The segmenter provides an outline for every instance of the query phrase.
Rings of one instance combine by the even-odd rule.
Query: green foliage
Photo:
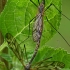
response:
[[[1,62],[0,60],[0,70],[7,70],[6,66],[5,66],[4,62]]]
[[[9,33],[13,35],[15,39],[16,38],[17,39],[19,43],[26,39],[27,38],[29,34],[29,23],[32,18],[36,16],[38,12],[38,8],[31,2],[27,0],[19,0],[21,1],[13,0],[15,1],[11,0],[8,0],[3,11],[0,16],[0,29],[2,32],[4,37],[6,34],[7,33]],[[52,28],[52,27],[47,21],[46,16],[47,16],[49,20],[57,30],[60,24],[59,22],[60,22],[61,15],[56,9],[54,6],[52,6],[45,12],[44,13],[43,24],[44,24],[42,36],[41,41],[41,46],[43,46],[48,40],[52,38],[56,31]],[[35,43],[33,42],[32,35],[33,21],[30,23],[31,24],[30,27],[30,37],[26,42],[25,40],[25,44],[28,44],[26,45],[29,51],[33,49],[34,51]],[[61,0],[55,1],[57,0],[47,0],[45,3],[46,8],[51,3],[55,4],[58,9],[61,10]],[[38,6],[38,4],[37,0],[32,0],[37,4]]]
[[[0,29],[2,32],[5,39],[6,32],[7,33],[9,33],[13,35],[13,39],[16,39],[18,43],[18,44],[25,40],[28,37],[29,33],[29,23],[31,19],[37,15],[38,11],[36,6],[33,6],[35,5],[31,3],[30,0],[18,0],[20,1],[14,0],[8,0],[3,11],[0,16]],[[39,50],[37,55],[34,60],[32,65],[36,64],[35,63],[40,61],[44,59],[45,58],[53,57],[49,60],[54,61],[59,61],[64,63],[65,65],[65,69],[63,70],[67,70],[67,67],[69,70],[70,66],[70,54],[69,54],[65,51],[61,49],[58,49],[54,50],[53,48],[49,48],[46,46],[45,45],[46,42],[53,37],[53,36],[56,32],[53,28],[47,21],[46,16],[47,16],[49,21],[53,24],[53,25],[57,30],[59,27],[61,18],[61,14],[56,10],[54,6],[52,6],[45,12],[44,13],[43,24],[44,24],[42,36],[40,46],[41,48]],[[35,50],[36,43],[33,42],[32,35],[32,30],[34,21],[33,20],[30,24],[30,37],[24,42],[19,46],[19,47],[21,46],[22,48],[25,42],[28,54],[28,59],[30,59],[32,54],[33,54],[34,48]],[[11,57],[12,56],[10,53],[11,56],[9,56],[9,54],[6,54],[1,53],[0,56],[1,57],[8,61],[10,64],[11,60],[14,66],[15,65],[14,67],[13,65],[13,69],[15,70],[23,69],[21,63],[17,61],[15,57],[14,56],[14,54],[12,59]],[[61,0],[46,0],[45,5],[46,7],[52,3],[55,4],[58,9],[61,10]],[[7,46],[8,46],[8,45],[5,41],[2,46],[0,46],[1,49],[0,50],[1,52],[3,48]],[[32,0],[37,4],[38,6],[38,4],[37,0]],[[18,69],[17,68],[18,65]],[[45,47],[42,47],[43,46]]]
[[[70,54],[67,53],[67,51],[65,51],[59,48],[60,49],[49,48],[51,47],[46,46],[42,48],[41,48],[38,53],[33,62],[34,65],[35,63],[40,61],[44,59],[45,58],[53,57],[49,59],[52,61],[59,61],[64,63],[65,64],[65,68],[70,68]],[[47,61],[49,60],[48,58]]]

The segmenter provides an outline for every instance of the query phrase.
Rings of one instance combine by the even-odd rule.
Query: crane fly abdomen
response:
[[[39,13],[36,18],[35,21],[33,28],[33,39],[36,43],[37,42],[40,40],[42,34],[43,26],[43,20],[42,15],[43,14]]]

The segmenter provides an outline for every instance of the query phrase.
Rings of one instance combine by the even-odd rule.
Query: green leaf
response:
[[[0,16],[0,29],[5,37],[6,32],[7,33],[11,33],[14,37],[15,38],[16,38],[19,43],[26,39],[28,36],[29,32],[29,21],[38,14],[38,8],[31,2],[29,1],[31,0],[18,0],[20,1],[14,0],[15,1],[11,0],[8,0],[3,11]],[[60,24],[61,15],[56,9],[54,6],[52,6],[45,12],[44,13],[43,24],[44,24],[42,36],[41,41],[41,46],[42,46],[50,39],[51,39],[56,32],[52,27],[47,21],[46,16],[47,16],[49,20],[53,25],[56,29],[58,29]],[[34,41],[33,43],[32,34],[32,30],[34,22],[32,21],[30,24],[31,24],[30,27],[30,38],[24,42],[26,44],[27,50],[31,50],[34,49],[35,45]],[[46,7],[50,5],[51,3],[55,4],[56,7],[60,10],[61,10],[61,0],[55,1],[57,0],[46,0],[45,5]],[[32,0],[38,5],[39,5],[37,0]],[[21,46],[23,47],[23,43]]]
[[[63,70],[70,70],[69,68],[63,68],[65,69],[60,69]]]
[[[26,39],[28,37],[29,33],[29,24],[30,20],[38,14],[38,8],[32,4],[33,3],[29,1],[31,0],[17,0],[19,1],[15,0],[8,0],[4,9],[0,16],[0,29],[2,32],[5,38],[6,33],[8,33],[12,34],[14,39],[16,38],[18,42],[19,43],[20,43]],[[44,11],[43,24],[43,32],[42,34],[40,46],[42,47],[49,39],[51,39],[56,32],[53,28],[47,21],[46,17],[46,15],[49,21],[50,22],[51,22],[56,29],[58,29],[60,24],[61,16],[61,15],[56,9],[54,6],[51,6],[45,13]],[[69,68],[69,63],[68,61],[67,62],[63,62],[65,61],[65,59],[62,60],[62,59],[64,56],[69,60],[67,57],[69,57],[65,51],[64,53],[61,49],[60,51],[58,50],[53,51],[55,50],[51,48],[50,49],[48,48],[44,49],[46,48],[44,48],[40,50],[37,55],[38,57],[35,58],[34,62],[36,62],[41,60],[47,57],[53,56],[51,57],[54,57],[50,60],[54,61],[53,60],[61,61],[65,64],[68,63],[68,64],[65,66]],[[21,43],[22,48],[25,43],[26,45],[27,51],[29,51],[29,53],[34,51],[36,45],[33,41],[32,36],[32,30],[34,22],[33,20],[30,24],[30,35],[29,39],[27,39],[22,45]],[[46,7],[50,5],[51,3],[55,4],[55,5],[61,12],[61,0],[56,0],[58,1],[54,0],[44,0],[46,1],[45,4]],[[11,61],[11,58],[8,56],[4,56],[6,55],[2,56],[3,57],[8,61],[8,59],[10,59],[9,61]],[[39,5],[37,0],[32,0],[38,5]],[[56,58],[59,56],[55,56],[58,54],[60,57],[61,58]],[[30,57],[31,53],[29,56],[29,60],[31,56]],[[15,64],[15,68],[16,70],[16,66]],[[15,60],[14,63],[16,62]],[[18,64],[17,66],[19,67]],[[40,1],[41,3],[41,0]],[[65,55],[66,53],[66,56]],[[19,64],[20,66],[20,63]]]
[[[67,51],[65,51],[59,48],[60,49],[56,49],[45,46],[46,47],[44,47],[40,49],[39,50],[33,62],[33,66],[34,65],[38,62],[42,61],[43,59],[48,58],[47,61],[50,61],[48,60],[53,61],[59,61],[64,63],[65,64],[65,68],[70,68],[70,54],[67,53]],[[51,58],[48,57],[53,57]]]

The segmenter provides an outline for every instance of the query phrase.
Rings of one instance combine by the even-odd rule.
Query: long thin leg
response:
[[[38,6],[31,0],[30,1],[38,8]]]
[[[69,18],[60,11],[55,5],[51,3],[47,8],[46,6],[45,12],[50,6],[54,6],[59,12],[61,14],[70,21],[70,18]]]
[[[46,18],[48,22],[58,33],[64,40],[68,45],[70,48],[70,45],[60,32],[55,28],[54,27],[49,21],[47,17]]]
[[[36,16],[30,20],[29,25],[29,30],[28,37],[23,41],[19,44],[19,45],[26,41],[30,36],[30,24],[36,17]]]

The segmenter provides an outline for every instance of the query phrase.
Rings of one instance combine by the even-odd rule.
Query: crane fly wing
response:
[[[23,53],[24,55],[23,51],[14,37],[9,33],[7,33],[6,36],[6,40],[10,48],[16,56],[17,57],[20,59],[23,58]]]
[[[36,64],[36,67],[35,65],[33,70],[59,70],[65,67],[65,64],[63,62],[57,61],[45,61],[40,65],[41,64]]]
[[[43,19],[41,13],[39,13],[36,18],[35,21],[33,28],[33,39],[36,43],[41,37],[43,28]]]
[[[57,61],[51,61],[49,60],[48,62],[48,59],[53,58],[51,57],[47,58],[45,58],[45,59],[41,61],[36,63],[36,64],[33,65],[33,69],[31,70],[59,70],[65,67],[65,64],[63,62]]]
[[[17,49],[18,45],[19,45],[16,40],[17,39],[13,38],[13,36],[9,33],[7,33],[6,36],[6,41],[7,41],[9,46],[14,49]]]

